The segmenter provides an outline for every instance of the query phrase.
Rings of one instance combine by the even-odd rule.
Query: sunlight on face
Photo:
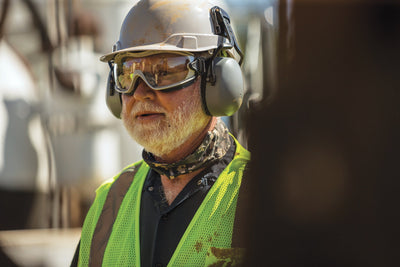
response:
[[[205,114],[202,109],[201,97],[199,90],[194,90],[193,97],[189,97],[178,106],[171,112],[167,112],[164,108],[151,102],[139,102],[135,103],[133,108],[129,114],[124,106],[121,116],[123,122],[128,132],[138,143],[144,147],[146,151],[150,152],[156,156],[161,157],[169,153],[181,145],[192,135],[206,127],[210,117]],[[134,117],[130,115],[142,110],[149,110],[166,114],[166,116],[161,119],[154,122],[145,124],[135,123]]]

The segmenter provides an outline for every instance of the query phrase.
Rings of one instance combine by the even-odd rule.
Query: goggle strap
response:
[[[203,74],[202,72],[200,85],[201,89],[201,96],[203,109],[207,115],[211,115],[210,111],[208,109],[206,101],[206,85],[208,81],[208,72],[204,72]]]
[[[110,68],[108,80],[110,84],[109,83],[110,90],[109,94],[112,95],[114,95],[116,92],[115,88],[115,84],[113,68],[113,63],[109,61],[108,64]]]
[[[197,58],[188,64],[189,68],[195,71],[196,73],[201,74],[205,72],[206,72],[206,67],[205,58],[201,57]]]

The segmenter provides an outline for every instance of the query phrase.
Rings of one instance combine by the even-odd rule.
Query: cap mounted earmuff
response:
[[[205,75],[207,83],[202,83],[202,98],[206,113],[213,116],[229,116],[234,114],[240,107],[242,103],[244,87],[243,75],[240,66],[243,60],[243,53],[239,47],[233,31],[230,24],[230,19],[227,13],[222,8],[215,6],[209,10],[215,33],[216,34],[229,40],[229,46],[234,48],[234,52],[238,53],[240,57],[239,62],[230,57],[218,57],[218,54],[225,48],[226,44],[225,42],[220,42],[218,46],[214,51]]]
[[[109,63],[111,69],[108,77],[106,97],[107,105],[113,115],[120,119],[122,108],[121,93],[133,93],[139,78],[154,90],[176,90],[187,87],[195,81],[196,77],[201,76],[202,80],[201,86],[203,106],[206,113],[213,116],[230,116],[238,110],[242,103],[244,87],[243,77],[240,66],[243,56],[231,27],[229,16],[223,9],[217,6],[207,7],[209,0],[175,0],[161,5],[157,5],[158,0],[141,0],[130,10],[123,23],[119,39],[112,52],[100,58]],[[213,50],[213,53],[210,58],[197,57],[198,53]],[[220,56],[224,51],[236,58]],[[179,16],[170,10],[181,12]],[[187,6],[184,12],[182,6]]]

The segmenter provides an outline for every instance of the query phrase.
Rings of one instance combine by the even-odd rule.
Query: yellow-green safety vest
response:
[[[96,191],[96,197],[86,217],[82,230],[78,266],[140,266],[140,238],[139,233],[140,217],[140,202],[143,185],[150,167],[142,160],[125,168],[120,174],[102,184]],[[245,166],[250,158],[250,153],[239,144],[235,138],[236,151],[233,159],[220,175],[207,194],[204,200],[196,212],[176,248],[167,266],[207,266],[219,262],[229,262],[229,266],[233,266],[240,259],[237,257],[238,249],[231,249],[233,226],[239,190]]]

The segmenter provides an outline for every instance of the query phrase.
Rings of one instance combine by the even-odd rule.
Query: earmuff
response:
[[[242,72],[240,66],[235,59],[226,57],[217,57],[211,61],[212,66],[211,68],[214,73],[210,82],[210,77],[201,80],[206,82],[202,83],[202,96],[203,104],[206,114],[217,117],[224,116],[231,116],[239,109],[242,103],[244,90],[244,84]]]
[[[242,59],[238,63],[235,59],[228,57],[220,57],[216,55],[225,47],[223,43],[220,44],[209,61],[204,70],[200,70],[200,76],[202,77],[201,86],[203,108],[206,114],[217,117],[224,116],[231,116],[239,109],[242,103],[244,91],[244,83],[243,76],[240,65],[242,61],[243,55],[238,45],[230,25],[229,17],[225,11],[218,7],[211,8],[211,16],[214,26],[215,33],[229,40]],[[110,70],[107,83],[106,98],[106,102],[109,109],[114,116],[120,119],[122,108],[121,94],[115,90],[114,78],[112,69],[110,64]]]
[[[202,84],[202,91],[203,103],[206,113],[213,116],[231,116],[239,109],[242,103],[244,91],[244,84],[243,75],[240,66],[243,60],[243,53],[239,47],[234,33],[231,27],[229,15],[221,8],[215,5],[210,11],[214,33],[222,37],[217,49],[215,50],[205,74],[207,82]],[[235,59],[228,57],[217,57],[224,47],[224,39],[229,41],[230,44],[240,56],[239,64]]]
[[[108,77],[106,92],[106,102],[107,106],[113,115],[119,119],[121,119],[122,105],[121,94],[116,91],[115,89],[114,78],[112,69],[111,68]]]

